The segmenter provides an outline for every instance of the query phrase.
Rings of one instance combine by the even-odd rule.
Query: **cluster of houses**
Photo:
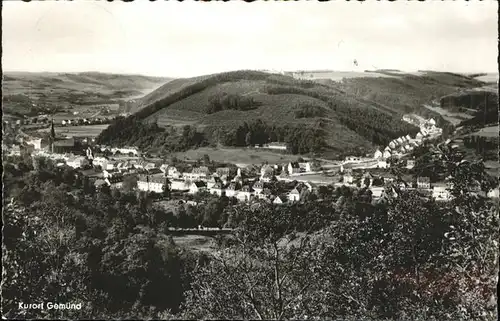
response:
[[[86,125],[101,124],[105,124],[110,123],[113,119],[113,117],[98,117],[94,118],[83,118],[67,119],[61,120],[61,126],[71,126]]]
[[[408,182],[398,181],[394,175],[387,173],[379,177],[375,177],[369,171],[355,176],[352,171],[348,170],[342,177],[342,184],[348,186],[352,186],[357,182],[364,187],[368,187],[372,192],[373,199],[381,198],[384,193],[387,186],[394,187],[405,190],[409,190],[416,189],[427,194],[435,199],[439,201],[446,201],[451,199],[452,197],[449,191],[451,185],[448,181],[432,183],[429,177],[418,177],[414,183]],[[414,160],[408,160],[407,168],[414,166]],[[375,179],[378,179],[378,184],[374,184]]]
[[[102,177],[95,181],[96,188],[106,185],[112,188],[121,188],[126,175],[134,175],[137,179],[137,189],[146,192],[162,193],[166,190],[182,192],[189,194],[204,192],[220,196],[233,197],[242,202],[247,202],[257,199],[267,200],[276,204],[280,204],[301,201],[308,192],[312,191],[312,186],[307,183],[299,183],[289,190],[281,195],[274,195],[270,188],[270,184],[275,178],[280,167],[283,175],[288,175],[289,170],[296,171],[296,166],[293,162],[286,166],[268,165],[261,166],[260,173],[251,174],[241,168],[229,167],[219,167],[213,172],[206,166],[195,167],[189,172],[181,172],[174,166],[166,164],[159,165],[154,163],[136,160],[120,162],[110,161],[105,164],[99,165],[94,161],[101,159],[97,157],[93,159],[93,166],[103,166]]]

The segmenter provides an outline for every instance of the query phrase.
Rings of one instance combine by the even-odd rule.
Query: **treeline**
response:
[[[180,132],[176,129],[172,127],[168,128],[161,128],[155,123],[143,123],[133,115],[128,117],[120,117],[104,130],[99,135],[96,139],[96,143],[117,146],[124,146],[129,145],[138,147],[142,150],[151,150],[175,152],[188,150],[188,149],[206,146],[207,142],[203,133],[198,131],[195,126],[185,125]]]
[[[243,111],[257,108],[258,104],[252,97],[246,97],[236,94],[219,93],[210,97],[206,109],[206,113],[210,114],[215,113],[219,111],[226,110],[239,110]]]
[[[324,108],[321,107],[316,105],[303,103],[296,106],[297,110],[295,112],[295,117],[298,118],[308,118],[323,117],[325,116],[325,112]]]
[[[293,154],[319,153],[326,145],[326,133],[320,125],[315,127],[304,124],[279,126],[275,124],[268,124],[259,119],[251,122],[246,122],[237,125],[232,128],[213,126],[206,128],[205,132],[212,142],[217,142],[227,146],[243,147],[247,146],[262,145],[271,142],[282,142],[286,143],[289,151]]]
[[[461,94],[456,94],[445,96],[440,99],[440,103],[441,107],[446,109],[453,107],[464,107],[470,109],[481,110],[479,111],[489,110],[494,108],[498,109],[498,93],[489,91],[471,91]]]
[[[279,86],[268,86],[265,91],[269,94],[301,94],[325,101],[335,113],[342,124],[369,140],[378,145],[387,145],[392,139],[409,134],[414,135],[418,133],[419,128],[404,122],[396,116],[377,110],[366,104],[363,104],[349,97],[343,97],[339,95],[327,95],[313,90],[309,90],[295,87]]]
[[[476,135],[470,135],[463,138],[463,142],[465,147],[473,149],[486,160],[498,160],[498,144],[499,140],[498,137],[487,137]]]
[[[220,73],[202,80],[186,87],[164,98],[159,100],[152,104],[143,108],[135,114],[139,119],[143,119],[172,104],[204,90],[219,83],[235,81],[243,79],[248,80],[264,80],[268,78],[270,74],[254,71],[236,71],[234,72]]]

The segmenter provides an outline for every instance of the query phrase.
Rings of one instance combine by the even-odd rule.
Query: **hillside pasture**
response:
[[[471,134],[472,135],[486,137],[498,137],[499,133],[499,127],[497,124],[496,126],[492,126],[483,128],[478,131]]]
[[[297,160],[300,155],[292,155],[263,149],[247,148],[236,148],[204,147],[202,148],[194,149],[184,152],[174,153],[174,156],[180,159],[195,160],[203,158],[204,154],[208,155],[211,160],[218,162],[241,164],[251,165],[252,164],[261,164],[267,162],[273,164],[280,163],[284,163]]]
[[[103,130],[109,126],[108,124],[100,124],[96,125],[73,126],[65,127],[55,127],[56,133],[68,136],[78,136],[95,137],[99,135]],[[50,126],[49,128],[44,128],[37,131],[41,132],[50,132]]]

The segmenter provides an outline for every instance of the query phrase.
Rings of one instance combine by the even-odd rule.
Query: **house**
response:
[[[107,169],[107,164],[109,160],[108,158],[104,157],[95,157],[92,161],[92,165],[94,166],[98,166],[102,168]]]
[[[191,173],[183,173],[183,176],[191,180],[205,180],[209,178],[210,176],[210,172],[208,168],[209,167],[204,166],[200,166],[202,167],[194,168]]]
[[[235,197],[241,188],[241,184],[238,182],[231,182],[227,188],[226,189],[226,196],[229,197]]]
[[[298,184],[294,189],[289,192],[288,196],[288,200],[291,202],[296,202],[300,201],[304,191],[308,189],[307,188],[306,186],[302,184]]]
[[[416,139],[416,140],[421,141],[423,139],[423,135],[420,131],[418,134],[417,132]]]
[[[406,138],[406,141],[409,141],[407,142],[411,141],[411,137],[412,136],[408,135],[404,138]]]
[[[215,185],[220,182],[222,183],[222,180],[215,174],[211,176],[206,183],[207,184],[207,188],[209,189]]]
[[[189,187],[189,194],[195,194],[207,190],[207,186],[206,186],[205,182],[201,181],[194,181],[196,182],[192,182]]]
[[[345,172],[347,173],[343,175],[343,183],[346,184],[353,184],[354,178],[350,172]]]
[[[98,189],[99,189],[105,186],[108,186],[107,182],[103,179],[97,179],[94,183],[95,188]]]
[[[167,180],[163,174],[162,172],[162,174],[150,175],[146,175],[144,174],[138,175],[138,189],[144,191],[148,192],[163,193],[164,190],[166,186]]]
[[[253,197],[254,190],[249,186],[247,185],[245,186],[243,186],[236,196],[239,201],[246,202],[250,201]]]
[[[177,169],[177,168],[173,166],[169,166],[167,170],[167,177],[170,178],[174,178],[178,179],[179,178],[182,176],[180,172]]]
[[[181,179],[171,178],[173,179],[169,179],[170,181],[170,188],[171,190],[180,191],[188,191],[190,186],[187,183],[187,182]]]
[[[68,138],[70,139],[65,139],[57,140],[52,143],[53,152],[56,153],[61,153],[70,152],[74,151],[75,147],[75,139],[73,138]]]
[[[280,204],[285,204],[286,202],[286,197],[282,196],[278,196],[274,198],[273,203],[273,204],[282,205]]]
[[[215,172],[219,177],[226,176],[231,176],[234,171],[229,167],[218,167]]]
[[[34,138],[28,141],[27,142],[28,145],[33,145],[34,149],[36,150],[40,150],[41,148],[41,143],[42,139],[40,138]]]
[[[383,153],[378,149],[377,149],[374,154],[374,158],[377,159],[381,158],[383,157]]]
[[[436,121],[432,118],[428,121],[428,124],[432,125],[430,126],[435,126],[436,125]]]
[[[151,162],[149,162],[145,164],[143,168],[146,170],[149,170],[157,168],[155,167],[157,166],[153,163]]]
[[[161,175],[165,176],[163,172],[158,168],[154,167],[155,168],[145,168],[147,172],[148,175]]]
[[[284,143],[276,142],[272,142],[264,146],[265,147],[269,149],[281,150],[286,151],[287,149],[287,145]]]
[[[166,176],[167,174],[167,173],[169,165],[167,164],[163,164],[158,168],[164,173],[165,173]]]
[[[390,167],[390,164],[385,160],[379,160],[377,163],[377,168],[382,168],[384,169]]]
[[[499,189],[498,187],[494,189],[493,189],[487,193],[487,197],[491,198],[495,198],[498,199],[499,197]]]
[[[74,157],[70,157],[66,162],[67,165],[73,168],[82,168],[89,164],[89,162],[87,158],[83,156],[78,156]]]
[[[392,156],[390,150],[385,150],[383,153],[383,158],[386,159],[391,157]]]
[[[361,181],[361,185],[363,186],[367,185],[365,184],[365,180],[366,180],[368,184],[367,188],[368,187],[372,186],[374,178],[372,174],[369,172],[367,172],[363,174]]]
[[[258,194],[262,192],[264,190],[265,186],[264,182],[262,181],[256,181],[252,187],[254,191]]]
[[[407,160],[406,167],[408,169],[413,169],[415,166],[415,160],[409,159],[411,160]]]
[[[300,166],[298,162],[290,162],[287,167],[287,170],[290,175],[300,173]]]
[[[304,173],[311,172],[312,172],[313,168],[312,164],[309,162],[302,162],[304,163],[299,163],[300,172]]]
[[[399,145],[400,145],[404,143],[404,139],[401,137],[400,137],[396,140],[398,144]]]
[[[117,168],[118,162],[114,160],[110,160],[106,163],[106,167],[104,168],[103,166],[103,169],[109,170],[113,170]]]
[[[110,188],[115,189],[120,189],[122,188],[124,179],[123,176],[117,176],[113,177],[110,177],[105,179],[106,182]]]
[[[393,141],[392,140],[389,144],[389,146],[391,150],[395,148],[396,146],[395,142]]]
[[[417,188],[422,189],[430,189],[431,185],[430,182],[430,178],[428,177],[418,177],[417,180]]]
[[[436,183],[432,188],[432,197],[437,201],[446,201],[451,200],[452,196],[448,189],[448,184]]]
[[[120,176],[124,175],[118,170],[119,169],[114,168],[112,169],[104,169],[103,172],[103,176],[104,178],[108,178]]]
[[[216,183],[216,184],[209,188],[209,189],[210,194],[215,194],[219,196],[222,196],[224,193],[224,184],[220,181]]]
[[[66,120],[62,120],[61,123],[62,126],[66,126],[67,124]]]

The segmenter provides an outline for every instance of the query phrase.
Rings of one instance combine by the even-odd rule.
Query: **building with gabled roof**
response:
[[[195,194],[207,190],[207,186],[206,186],[205,182],[201,181],[195,181],[190,184],[189,191],[190,194]]]

